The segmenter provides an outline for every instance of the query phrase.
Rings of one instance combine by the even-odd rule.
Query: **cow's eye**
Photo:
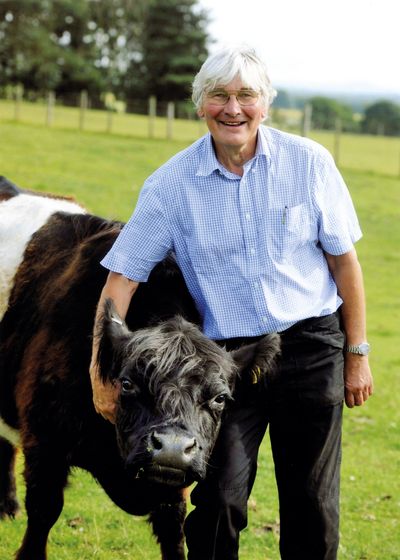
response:
[[[131,380],[127,378],[123,378],[121,381],[121,389],[123,394],[131,394],[136,391],[136,387]]]
[[[212,399],[209,403],[209,405],[213,408],[221,408],[224,406],[228,396],[226,393],[221,393]]]

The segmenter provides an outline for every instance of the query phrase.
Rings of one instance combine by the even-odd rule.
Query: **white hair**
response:
[[[192,99],[197,109],[201,109],[204,94],[216,88],[216,86],[225,86],[239,76],[244,86],[253,89],[261,94],[262,99],[266,107],[269,107],[277,93],[270,81],[265,64],[253,48],[245,45],[225,47],[208,57],[195,77],[192,86]]]

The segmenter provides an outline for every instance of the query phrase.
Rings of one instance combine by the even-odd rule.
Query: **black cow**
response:
[[[271,334],[255,344],[230,353],[205,337],[198,328],[199,316],[174,259],[168,258],[154,269],[148,282],[140,286],[135,295],[125,323],[114,312],[112,302],[108,301],[99,334],[100,340],[99,364],[102,377],[117,382],[120,389],[116,427],[102,419],[94,410],[88,370],[91,352],[91,340],[96,304],[107,273],[98,263],[115,240],[122,225],[86,213],[70,202],[62,201],[62,211],[57,210],[58,201],[30,194],[15,187],[3,179],[0,185],[0,224],[7,221],[7,232],[0,231],[1,254],[14,257],[0,264],[0,282],[4,315],[0,324],[0,507],[0,517],[14,516],[17,510],[13,469],[15,449],[18,439],[25,455],[26,506],[28,523],[22,544],[16,555],[17,560],[45,560],[47,536],[63,508],[63,493],[71,467],[76,466],[88,470],[120,508],[134,515],[148,515],[165,560],[184,559],[183,528],[185,504],[181,489],[205,477],[207,463],[216,438],[225,404],[242,385],[249,383],[252,369],[269,372],[279,348],[279,337]],[[12,234],[13,214],[17,229],[36,220],[34,231],[27,230],[25,243],[16,248]],[[22,257],[15,262],[15,251],[19,251]]]

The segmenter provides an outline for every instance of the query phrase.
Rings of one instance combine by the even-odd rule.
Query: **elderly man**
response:
[[[210,132],[158,169],[145,183],[135,211],[102,264],[111,271],[99,302],[99,313],[107,296],[113,299],[120,315],[124,317],[138,284],[146,281],[154,265],[173,251],[202,318],[204,334],[231,348],[275,330],[281,333],[282,349],[276,376],[263,389],[254,384],[254,391],[229,408],[211,461],[208,476],[191,494],[195,510],[187,517],[186,532],[190,560],[232,560],[238,558],[240,530],[247,524],[247,502],[255,478],[258,450],[268,425],[280,502],[280,548],[282,559],[333,560],[337,555],[339,524],[339,481],[343,399],[349,407],[363,404],[372,392],[372,378],[368,363],[363,282],[361,270],[353,244],[362,236],[349,193],[328,152],[318,144],[262,125],[274,96],[264,63],[252,49],[231,47],[209,56],[193,82],[193,99],[200,117],[204,119]],[[102,386],[97,378],[94,350],[91,373],[96,409],[111,420],[116,396],[111,388]]]

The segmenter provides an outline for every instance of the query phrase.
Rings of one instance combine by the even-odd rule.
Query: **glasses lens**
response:
[[[235,95],[238,102],[241,106],[247,106],[255,104],[257,102],[259,95],[256,91],[252,90],[240,90],[236,92],[228,92],[224,90],[215,90],[208,93],[207,97],[212,104],[222,106],[228,103],[231,95]]]
[[[208,93],[207,96],[211,103],[215,104],[216,105],[224,105],[228,102],[229,98],[229,96],[227,92],[222,90],[216,90]]]
[[[244,106],[251,105],[255,104],[258,98],[258,94],[256,91],[252,90],[242,90],[238,92],[236,96],[238,101],[240,105]]]

